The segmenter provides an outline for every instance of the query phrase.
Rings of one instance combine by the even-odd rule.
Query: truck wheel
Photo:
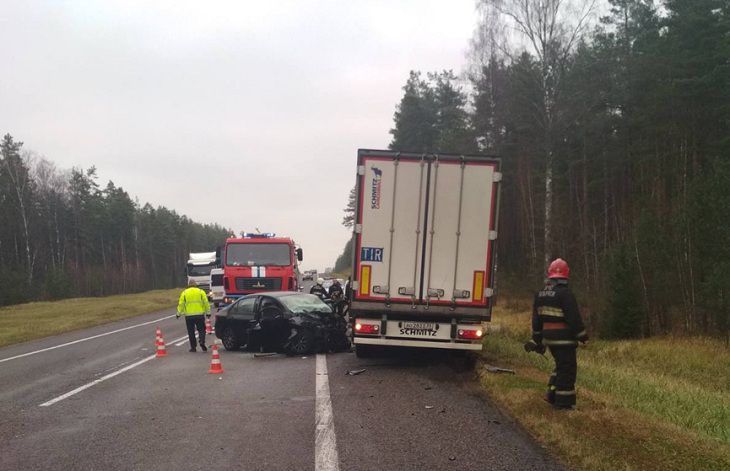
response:
[[[224,329],[221,335],[221,340],[224,347],[227,351],[236,351],[240,349],[241,343],[239,337],[235,333],[232,327],[228,326],[224,328]]]
[[[349,340],[343,331],[342,333],[333,334],[330,338],[330,350],[334,352],[343,352],[350,351],[351,345]]]
[[[355,347],[355,353],[358,358],[370,358],[374,356],[375,350],[374,346],[370,345],[356,344]]]
[[[288,341],[285,346],[285,354],[292,356],[304,355],[310,353],[313,349],[315,337],[309,329],[300,329],[295,332]]]

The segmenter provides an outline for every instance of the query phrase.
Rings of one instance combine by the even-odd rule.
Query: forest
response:
[[[140,205],[122,188],[109,181],[104,187],[100,186],[95,168],[60,170],[49,160],[24,149],[23,143],[6,134],[0,144],[0,235],[0,306],[38,300],[59,299],[75,296],[99,296],[181,286],[184,282],[186,262],[190,252],[211,251],[226,238],[231,231],[220,226],[199,224],[162,206]]]
[[[673,333],[702,334],[730,338],[730,2],[723,0],[611,0],[607,2],[555,0],[480,0],[480,20],[462,76],[449,71],[410,73],[395,111],[390,149],[422,152],[477,153],[501,156],[504,175],[500,218],[497,279],[499,296],[528,297],[540,287],[548,261],[561,256],[571,265],[571,280],[592,330],[607,338],[634,338]],[[343,225],[351,224],[352,198]]]

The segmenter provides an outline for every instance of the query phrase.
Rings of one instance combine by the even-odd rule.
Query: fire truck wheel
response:
[[[239,337],[235,333],[232,327],[229,326],[224,328],[221,336],[221,340],[224,347],[227,351],[236,351],[240,349],[241,343]]]

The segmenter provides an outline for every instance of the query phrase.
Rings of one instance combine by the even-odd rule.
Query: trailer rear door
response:
[[[394,304],[410,304],[412,309],[435,309],[439,306],[482,308],[489,308],[494,280],[494,262],[493,257],[498,199],[499,160],[483,156],[464,156],[401,154],[388,151],[360,150],[358,158],[358,204],[355,230],[354,301]]]

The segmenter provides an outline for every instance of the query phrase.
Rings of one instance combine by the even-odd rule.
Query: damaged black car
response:
[[[221,340],[225,350],[234,351],[242,348],[257,352],[281,352],[290,355],[301,355],[318,352],[332,352],[349,351],[350,343],[346,333],[347,325],[341,314],[337,314],[330,306],[315,295],[294,292],[269,292],[244,296],[215,315],[215,335]]]

